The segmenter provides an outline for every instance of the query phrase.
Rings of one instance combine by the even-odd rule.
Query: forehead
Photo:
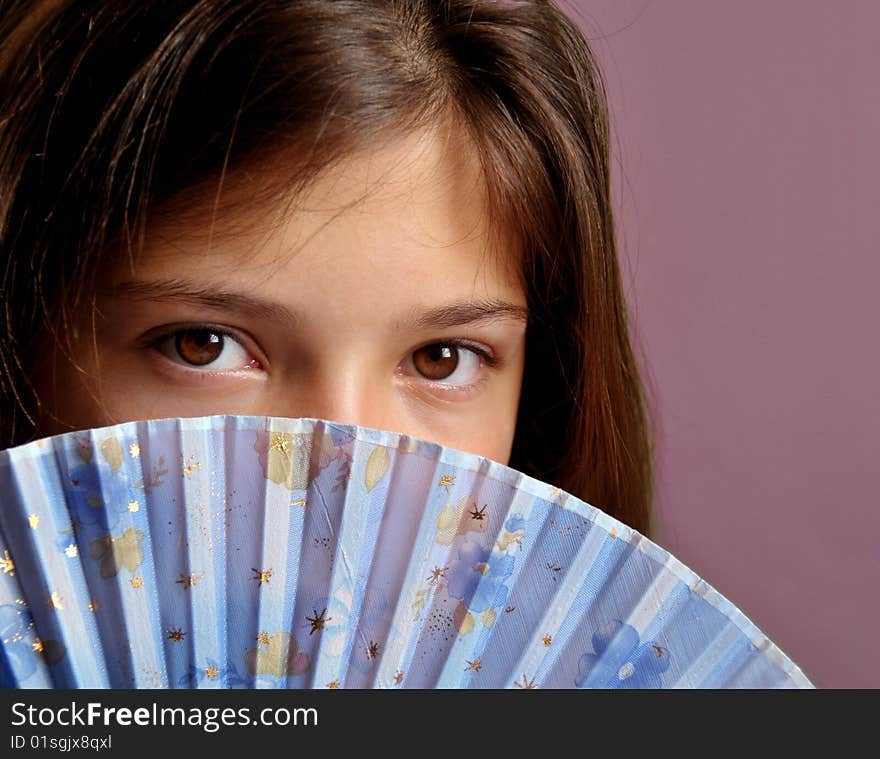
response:
[[[517,282],[520,258],[513,240],[497,228],[490,228],[485,181],[476,149],[460,128],[440,126],[407,134],[390,134],[383,143],[347,156],[324,168],[300,192],[286,191],[297,165],[280,153],[267,163],[241,166],[223,178],[195,189],[184,204],[169,203],[148,231],[146,245],[138,260],[138,271],[174,268],[185,260],[191,266],[234,265],[238,270],[268,274],[296,257],[304,267],[311,254],[319,257],[326,267],[357,254],[364,258],[392,260],[414,274],[456,263],[460,269],[465,253],[483,276]]]

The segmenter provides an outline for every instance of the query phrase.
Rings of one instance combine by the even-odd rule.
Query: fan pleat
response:
[[[254,468],[248,474],[259,479],[255,487],[248,489],[256,494],[256,501],[245,503],[240,517],[242,528],[231,542],[237,555],[230,554],[230,574],[235,580],[229,591],[231,597],[242,601],[244,618],[252,623],[244,638],[238,641],[237,650],[230,651],[229,670],[233,673],[236,662],[246,683],[257,689],[282,687],[278,681],[287,670],[289,624],[295,596],[301,580],[299,573],[302,529],[302,514],[291,506],[294,494],[303,490],[298,479],[308,459],[308,449],[303,444],[303,436],[292,436],[269,423],[256,431],[241,436],[252,440],[251,450],[242,450],[238,459],[239,463],[254,459],[257,450],[271,451],[290,463],[287,469],[293,489],[282,487]]]
[[[731,670],[736,671],[739,667],[741,661],[751,653],[747,640],[743,639],[741,631],[729,620],[723,619],[721,624],[714,633],[695,655],[671,686],[678,689],[687,688],[719,688],[730,675]]]
[[[392,624],[395,605],[399,601],[407,567],[412,557],[411,549],[421,522],[430,513],[422,505],[428,502],[436,470],[436,461],[411,456],[409,450],[412,440],[406,436],[399,436],[386,474],[373,485],[369,496],[375,504],[375,523],[369,525],[369,533],[361,538],[375,542],[375,549],[363,553],[357,581],[364,589],[359,605],[354,643],[350,648],[344,686],[348,688],[380,687],[388,688],[403,684],[405,676],[390,644],[400,633]],[[381,449],[373,443],[360,449],[365,456],[363,485],[365,489],[372,481],[370,463]],[[359,489],[362,482],[355,480],[355,487]],[[352,540],[357,541],[357,534],[352,534]]]
[[[321,633],[315,653],[314,684],[334,682],[345,688],[353,657],[359,654],[358,650],[363,644],[360,640],[359,621],[362,617],[369,565],[374,556],[379,530],[383,523],[384,495],[388,487],[379,488],[377,483],[368,491],[361,489],[361,483],[367,481],[369,464],[376,459],[370,458],[375,448],[365,441],[355,442],[351,475],[345,488],[345,497],[339,514],[338,531],[332,573],[326,590],[327,626]],[[390,460],[390,455],[385,448],[378,450]],[[374,641],[376,657],[380,642]]]
[[[70,557],[53,544],[52,537],[60,530],[70,530],[69,521],[59,506],[65,504],[63,485],[56,468],[52,466],[51,450],[48,456],[37,458],[15,455],[21,452],[10,452],[11,466],[3,469],[0,487],[4,500],[0,506],[0,530],[5,539],[0,547],[1,554],[10,556],[14,569],[4,569],[3,607],[5,616],[17,615],[4,626],[3,641],[9,655],[17,660],[21,667],[11,666],[17,678],[35,661],[39,679],[44,683],[43,687],[63,687],[82,680],[107,684],[106,673],[97,648],[76,659],[65,655],[77,640],[98,638],[94,625],[68,603],[84,585],[76,556]],[[33,479],[43,480],[44,487],[33,493],[27,485]],[[21,661],[28,649],[37,653],[29,662]],[[56,525],[56,514],[62,523]],[[68,611],[63,619],[58,615]]]
[[[374,678],[369,682],[378,687],[417,687],[419,676],[412,666],[416,642],[414,636],[414,610],[425,594],[418,595],[427,577],[431,575],[430,552],[441,502],[435,490],[440,464],[437,447],[428,447],[418,455],[412,453],[413,439],[401,435],[397,439],[395,468],[388,494],[394,501],[389,508],[389,522],[380,535],[381,558],[370,579],[374,593],[364,627],[377,627],[387,631]],[[364,652],[368,654],[370,642],[368,638]],[[371,447],[382,442],[371,440]],[[353,676],[352,683],[359,681]]]
[[[513,529],[534,506],[534,496],[518,489],[517,485],[496,478],[494,470],[491,475],[499,491],[485,503],[498,504],[491,515],[491,527],[484,535],[483,549],[486,560],[479,565],[473,590],[461,601],[466,604],[470,619],[464,624],[473,631],[458,637],[445,663],[438,685],[444,687],[499,688],[506,679],[511,665],[510,656],[516,657],[520,652],[519,643],[525,633],[523,621],[544,605],[538,597],[524,599],[525,607],[518,607],[509,595],[507,585],[514,588],[536,559],[532,551],[534,544],[527,540],[519,541],[518,531]]]
[[[541,580],[536,575],[550,575],[551,580],[543,583],[548,589],[542,597],[546,600],[543,608],[535,609],[527,620],[529,637],[520,643],[521,658],[506,674],[505,687],[516,687],[528,682],[538,687],[551,687],[547,680],[553,666],[568,648],[582,649],[581,621],[592,607],[604,584],[616,572],[617,564],[609,560],[609,554],[616,558],[615,544],[604,531],[591,526],[581,526],[587,532],[577,541],[561,541],[558,526],[560,519],[568,516],[551,504],[541,531],[535,541],[535,560],[530,568],[532,573],[531,584],[538,585]],[[573,687],[573,681],[562,687]]]
[[[164,660],[160,639],[159,590],[156,585],[153,557],[165,555],[152,547],[145,503],[134,485],[143,475],[140,461],[123,448],[122,440],[136,435],[135,425],[126,425],[122,434],[101,430],[88,431],[92,454],[87,466],[98,484],[100,501],[93,522],[80,502],[79,517],[83,520],[76,526],[81,545],[80,557],[88,582],[91,614],[101,630],[101,640],[105,642],[104,657],[111,677],[110,688],[160,687],[164,673]],[[75,466],[68,448],[67,472]],[[74,687],[100,687],[86,683],[77,683]]]
[[[327,597],[333,563],[332,558],[338,535],[337,527],[342,498],[335,492],[326,491],[318,486],[313,476],[320,466],[326,431],[322,423],[299,426],[291,441],[295,443],[291,484],[295,487],[285,491],[291,520],[288,539],[296,547],[286,560],[297,579],[296,585],[286,591],[290,602],[286,609],[283,624],[284,638],[271,637],[272,643],[286,658],[279,662],[279,673],[287,687],[306,687],[312,674],[316,647],[320,644],[327,615]]]

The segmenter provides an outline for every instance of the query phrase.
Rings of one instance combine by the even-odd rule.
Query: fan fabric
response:
[[[811,688],[810,680],[738,608],[662,548],[588,503],[494,461],[405,435],[319,420],[237,416],[133,422],[51,437],[0,452],[0,686],[63,688]]]

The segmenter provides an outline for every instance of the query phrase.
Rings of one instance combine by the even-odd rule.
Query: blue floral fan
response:
[[[496,462],[396,433],[309,419],[235,416],[133,422],[48,438],[0,452],[0,683],[6,687],[119,688],[336,688],[813,687],[805,675],[732,604],[666,551],[589,504]]]

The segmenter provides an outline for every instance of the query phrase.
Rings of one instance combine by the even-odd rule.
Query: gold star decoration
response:
[[[379,644],[375,643],[375,642],[371,640],[366,650],[367,658],[370,659],[374,659],[378,657],[379,649]]]
[[[184,638],[187,633],[183,632],[181,628],[174,629],[168,629],[168,638],[175,642],[182,642]]]
[[[325,686],[329,689],[339,689],[340,687],[338,680],[334,680],[329,683]]]
[[[612,528],[609,534],[610,534],[611,538],[616,539],[618,534],[616,529]]]
[[[215,679],[219,673],[219,669],[214,666],[210,666],[206,668],[206,674],[207,678],[211,679]]]
[[[130,456],[133,458],[138,458],[140,454],[140,448],[138,443],[132,443],[129,447]]]
[[[280,453],[286,453],[289,449],[289,443],[282,434],[274,434],[271,444],[271,448],[276,451]]]
[[[195,586],[198,581],[203,575],[203,573],[198,576],[194,574],[189,575],[189,576],[181,574],[180,578],[174,583],[181,584],[185,590],[186,589]]]
[[[49,606],[59,610],[64,610],[63,599],[60,595],[58,591],[53,591],[50,597],[47,597],[46,602]]]
[[[548,634],[542,638],[542,640],[544,645],[549,647],[551,645],[552,641],[552,636]]]
[[[430,575],[426,580],[429,584],[434,585],[438,583],[440,579],[445,579],[445,574],[449,567],[444,567],[440,568],[435,566]]]
[[[257,640],[259,644],[264,645],[269,645],[270,641],[270,636],[267,631],[263,631],[258,634]]]
[[[29,524],[32,529],[36,529],[40,522],[40,516],[36,514],[31,514],[28,518]]]
[[[143,579],[139,576],[134,576],[130,581],[132,587],[136,589],[140,589],[143,585]]]
[[[91,600],[88,605],[89,610],[90,610],[94,612],[98,611],[101,607],[99,602],[95,600]]]
[[[478,658],[472,661],[467,661],[467,667],[465,671],[471,671],[478,672],[482,669],[481,659]]]
[[[252,571],[256,574],[252,579],[257,580],[259,585],[266,584],[268,583],[272,575],[273,570],[271,568],[264,570],[259,570],[252,567]]]
[[[397,685],[403,684],[402,683],[404,675],[402,671],[397,671],[395,675],[394,676],[394,684]]]
[[[445,475],[441,477],[439,482],[439,486],[446,488],[448,493],[450,486],[454,485],[456,477],[455,475]]]
[[[307,620],[311,625],[310,635],[316,631],[321,631],[325,629],[325,623],[332,620],[332,618],[325,618],[326,610],[326,606],[319,615],[316,610],[313,609],[314,617],[306,617]]]
[[[4,556],[0,560],[0,566],[5,574],[14,575],[14,563],[7,550],[4,550]]]
[[[40,638],[36,638],[36,639],[32,646],[33,651],[38,652],[38,653],[43,652],[44,648],[43,644]]]
[[[181,462],[183,475],[190,477],[195,471],[197,469],[201,467],[201,463],[196,460],[196,455],[191,455],[188,460],[184,460],[181,456]]]
[[[65,549],[65,553],[67,557],[72,558],[77,557],[78,553],[78,548],[75,543],[70,543]]]
[[[132,513],[139,511],[139,503],[136,501],[131,501],[128,505],[128,510]]]
[[[485,512],[486,512],[487,504],[485,504],[481,509],[477,509],[476,504],[474,507],[469,513],[470,513],[472,519],[480,521],[484,520],[486,515]]]
[[[522,679],[522,684],[518,681],[514,682],[516,687],[522,689],[537,689],[538,686],[535,684],[534,680],[529,680],[524,672]]]

